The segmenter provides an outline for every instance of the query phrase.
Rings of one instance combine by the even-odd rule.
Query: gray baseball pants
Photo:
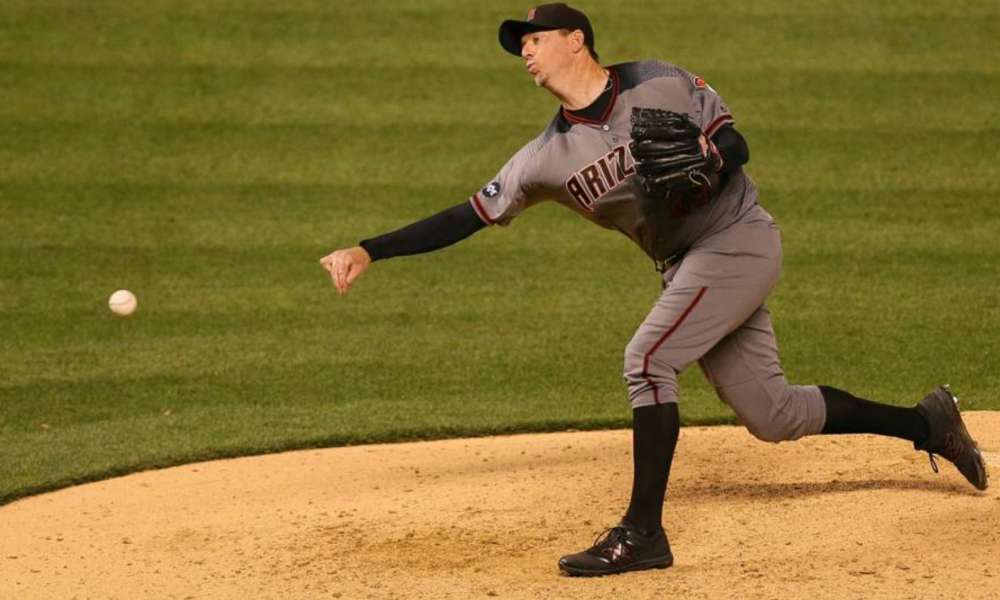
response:
[[[777,442],[820,433],[826,420],[825,406],[819,387],[789,385],[780,366],[777,346],[765,300],[779,279],[782,259],[780,232],[768,214],[756,206],[746,218],[694,246],[679,263],[664,273],[665,290],[626,348],[624,373],[632,408],[678,401],[677,375],[696,360],[720,398],[732,408],[742,423],[758,439]]]

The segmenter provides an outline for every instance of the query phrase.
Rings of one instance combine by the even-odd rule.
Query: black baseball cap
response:
[[[525,20],[505,20],[499,28],[499,40],[502,47],[510,53],[516,56],[521,56],[521,39],[526,33],[566,29],[570,31],[581,30],[584,35],[584,43],[596,57],[594,46],[594,33],[589,20],[585,14],[563,3],[554,3],[537,6],[531,9]]]

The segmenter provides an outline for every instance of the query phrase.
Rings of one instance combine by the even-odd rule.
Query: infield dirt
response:
[[[197,464],[128,476],[22,500],[0,509],[0,598],[600,598],[1000,598],[1000,413],[966,413],[967,424],[981,444],[995,479],[989,491],[977,492],[944,460],[939,475],[932,473],[926,456],[905,442],[868,436],[816,437],[775,446],[756,441],[740,427],[683,428],[666,505],[666,525],[677,561],[673,569],[580,580],[560,575],[555,564],[561,554],[581,550],[622,515],[630,488],[631,452],[629,431],[577,432],[326,449]]]

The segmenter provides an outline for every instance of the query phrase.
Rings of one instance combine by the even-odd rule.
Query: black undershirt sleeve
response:
[[[722,173],[729,175],[733,173],[749,161],[749,149],[744,138],[730,123],[723,126],[712,136],[712,140],[715,144],[723,160]]]
[[[444,248],[465,239],[487,225],[476,213],[470,202],[466,201],[427,218],[392,232],[361,241],[359,245],[367,251],[373,261],[399,256],[420,254]]]

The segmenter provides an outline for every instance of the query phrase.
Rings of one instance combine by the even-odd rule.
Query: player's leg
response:
[[[916,449],[926,451],[931,455],[931,463],[934,470],[938,468],[933,456],[937,454],[953,462],[970,483],[980,490],[985,490],[988,484],[985,463],[976,443],[968,432],[957,408],[957,400],[947,388],[942,387],[930,393],[914,407],[907,408],[864,400],[832,387],[820,386],[826,405],[827,417],[821,434],[839,434],[864,433],[896,437],[913,442]]]
[[[631,499],[623,521],[590,549],[561,559],[560,568],[573,575],[600,575],[624,571],[669,566],[674,561],[661,523],[664,499],[679,428],[677,375],[743,322],[762,302],[777,280],[780,269],[780,243],[776,230],[766,225],[752,235],[757,243],[748,244],[753,250],[737,254],[706,250],[691,252],[669,278],[670,283],[626,349],[624,374],[633,410],[633,430],[634,474]]]
[[[987,481],[984,462],[975,443],[969,435],[956,408],[953,396],[943,388],[933,392],[912,409],[864,400],[838,389],[825,386],[789,386],[779,364],[777,347],[768,311],[762,306],[738,329],[726,337],[698,362],[721,398],[730,405],[751,433],[762,440],[776,442],[796,439],[804,435],[864,433],[895,437],[913,442],[917,449],[940,455],[953,462],[970,482],[979,489],[985,489]]]
[[[866,433],[900,438],[919,444],[927,439],[929,431],[928,422],[915,407],[908,408],[874,402],[856,397],[845,391],[826,386],[818,386],[824,398],[826,410],[826,419],[821,434],[855,434]]]
[[[597,576],[635,570],[670,567],[674,561],[667,537],[660,522],[666,488],[679,431],[679,415],[677,402],[662,403],[633,409],[633,448],[634,474],[631,501],[628,512],[619,525],[604,532],[594,546],[582,552],[562,557],[559,562],[560,569],[571,575]]]
[[[736,330],[728,335],[699,360],[699,365],[720,398],[732,408],[743,425],[758,439],[775,442],[798,439],[803,436],[820,434],[826,421],[826,404],[819,386],[790,386],[779,364],[777,346],[768,310],[762,305]]]
[[[629,505],[623,521],[644,532],[654,532],[662,528],[662,510],[673,457],[679,435],[680,423],[678,404],[674,401],[663,404],[646,406],[633,409],[633,483]]]

